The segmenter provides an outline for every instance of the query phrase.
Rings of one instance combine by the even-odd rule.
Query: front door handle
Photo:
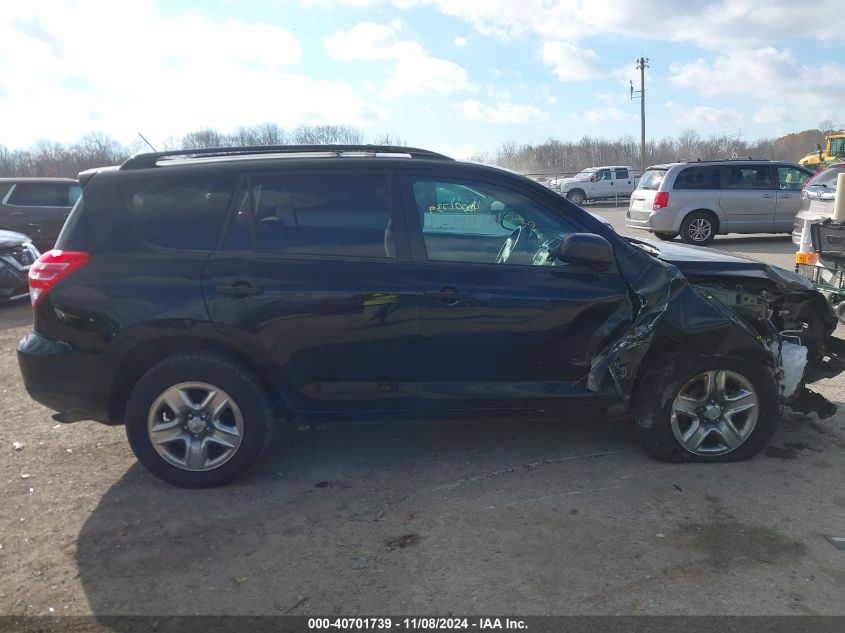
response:
[[[264,292],[263,288],[253,286],[246,282],[237,282],[229,286],[219,286],[215,288],[215,292],[230,296],[234,298],[246,298],[250,296],[259,295]]]
[[[788,199],[792,197],[791,194],[781,194],[780,197],[782,199]]]

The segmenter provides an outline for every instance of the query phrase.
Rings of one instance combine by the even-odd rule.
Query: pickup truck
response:
[[[636,180],[631,166],[602,166],[585,169],[573,177],[556,179],[550,182],[551,188],[559,193],[575,204],[582,205],[585,201],[621,197],[629,197],[636,188]]]

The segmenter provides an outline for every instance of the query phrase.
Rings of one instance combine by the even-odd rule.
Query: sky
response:
[[[41,139],[71,143],[88,132],[103,132],[126,144],[142,132],[154,145],[206,126],[228,133],[241,126],[272,122],[288,129],[304,124],[346,124],[359,127],[369,139],[388,132],[411,144],[462,158],[493,150],[504,142],[531,143],[553,138],[578,141],[582,136],[640,138],[639,102],[630,100],[630,79],[639,87],[638,56],[647,56],[646,89],[647,137],[658,138],[693,129],[701,135],[738,134],[749,140],[815,127],[824,120],[845,128],[845,3],[841,0],[708,0],[274,0],[126,0],[6,1],[0,26],[0,145],[21,149]]]

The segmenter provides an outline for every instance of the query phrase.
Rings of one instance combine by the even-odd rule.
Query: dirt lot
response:
[[[845,536],[845,410],[828,420],[788,416],[766,454],[744,463],[709,466],[660,464],[641,453],[627,423],[537,418],[431,424],[377,424],[296,432],[278,438],[260,468],[238,484],[218,490],[185,491],[160,483],[135,464],[121,429],[86,423],[60,427],[23,392],[13,352],[29,321],[27,305],[0,310],[0,385],[4,420],[0,428],[0,614],[395,614],[400,613],[571,614],[845,614],[845,551],[836,550],[825,536]],[[792,248],[787,238],[721,238],[717,245],[788,265]],[[820,392],[845,406],[845,378],[819,384]],[[620,225],[621,210],[596,210]]]

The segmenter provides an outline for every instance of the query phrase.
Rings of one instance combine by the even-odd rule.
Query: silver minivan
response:
[[[810,171],[795,164],[762,160],[720,160],[716,161],[700,161],[655,165],[645,170],[631,198],[626,217],[626,226],[651,231],[660,239],[670,240],[680,235],[683,241],[695,245],[708,245],[717,234],[740,233],[792,233],[795,216],[801,207],[801,190],[805,181],[813,175]]]

